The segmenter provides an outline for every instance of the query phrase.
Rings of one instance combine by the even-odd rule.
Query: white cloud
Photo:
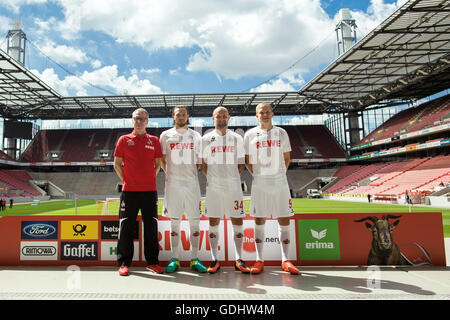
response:
[[[181,67],[176,68],[178,69],[173,69],[169,70],[169,75],[173,76],[178,75],[181,70]]]
[[[252,0],[246,1],[234,0],[224,1],[220,0],[198,1],[170,0],[165,1],[153,0],[53,0],[61,7],[64,16],[63,20],[36,21],[42,30],[55,30],[65,39],[73,39],[81,37],[85,31],[96,31],[109,35],[118,42],[138,45],[152,52],[160,49],[173,50],[181,48],[190,48],[193,52],[187,61],[175,60],[175,64],[168,66],[170,76],[182,71],[179,66],[183,64],[188,72],[214,72],[219,82],[224,79],[238,79],[248,76],[270,77],[284,70],[296,61],[298,62],[288,75],[283,75],[256,88],[252,91],[263,91],[296,90],[304,83],[303,79],[307,73],[333,61],[336,57],[335,26],[336,17],[330,17],[323,9],[322,0]],[[371,0],[370,5],[366,11],[350,11],[358,26],[358,36],[364,35],[376,26],[407,0],[399,0],[395,3],[385,3],[386,0]],[[72,59],[73,63],[90,60],[83,53],[76,50],[62,54],[62,46],[53,45],[52,49],[63,58]],[[140,83],[135,73],[123,82],[134,83],[135,88],[150,88],[149,84]],[[18,2],[9,0],[10,3],[22,4],[32,0],[22,0]],[[102,66],[91,60],[91,65],[97,69]],[[147,69],[144,73],[151,74],[160,70]],[[123,88],[119,92],[129,89]]]
[[[42,4],[47,2],[47,0],[2,0],[2,5],[13,11],[16,14],[20,12],[20,7],[24,5],[37,4]]]
[[[91,92],[95,92],[99,95],[98,89],[92,88],[89,84],[115,92],[117,94],[123,94],[125,91],[129,94],[135,95],[144,94],[159,94],[164,92],[160,88],[154,85],[148,79],[139,79],[138,74],[133,74],[127,78],[123,75],[119,75],[117,65],[105,66],[103,68],[95,70],[91,72],[86,71],[79,76],[67,76],[61,80],[52,68],[46,69],[41,73],[36,70],[30,70],[35,74],[43,81],[63,96],[86,96]],[[106,94],[102,90],[101,94]]]
[[[7,31],[11,29],[12,23],[12,19],[8,18],[10,17],[1,16],[0,14],[0,34],[5,35],[6,35]],[[6,51],[6,39],[4,36],[0,41],[0,45],[1,45],[0,49]]]
[[[94,30],[103,32],[113,37],[116,41],[137,44],[149,50],[174,49],[184,47],[199,48],[198,52],[194,53],[188,61],[187,70],[192,72],[203,71],[215,72],[222,77],[237,79],[244,76],[257,75],[268,75],[278,72],[292,63],[297,58],[307,52],[330,32],[334,32],[333,22],[321,8],[319,0],[290,0],[244,1],[232,0],[228,1],[214,0],[203,2],[197,2],[178,0],[167,1],[147,0],[117,0],[113,2],[105,0],[89,1],[58,0],[66,18],[58,24],[58,29],[66,39],[71,39],[80,35],[81,31]],[[327,61],[332,57],[326,52],[316,56],[318,64]]]
[[[95,69],[97,69],[101,67],[102,66],[102,62],[100,60],[96,59],[95,60],[91,60],[91,66]]]
[[[250,89],[250,92],[267,92],[288,91],[298,91],[305,82],[300,73],[299,73],[294,70],[288,70],[276,78],[260,85],[258,87]]]
[[[158,68],[154,68],[146,69],[142,68],[140,71],[141,73],[145,73],[150,75],[152,74],[159,73],[162,71]]]
[[[88,61],[88,58],[84,52],[77,48],[71,47],[64,45],[58,45],[52,42],[53,41],[49,41],[44,44],[38,46],[43,53],[58,63],[66,64],[72,66],[76,65],[78,63],[84,63]]]

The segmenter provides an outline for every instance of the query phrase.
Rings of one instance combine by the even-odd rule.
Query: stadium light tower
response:
[[[7,54],[25,67],[25,58],[26,40],[26,36],[22,29],[22,24],[20,19],[15,19],[13,23],[13,28],[7,32]],[[13,159],[18,159],[18,153],[20,150],[17,145],[17,138],[11,137],[5,138],[3,135],[3,146],[5,146],[5,141],[7,146],[2,149]]]
[[[351,18],[349,8],[342,8],[339,12],[339,20],[335,28],[337,39],[338,56],[340,56],[352,47],[357,42],[356,31],[357,26],[355,20]],[[362,125],[362,112],[349,112],[343,114],[345,144],[346,150],[355,145],[361,140],[363,131]]]
[[[13,23],[13,29],[8,31],[7,36],[7,53],[14,59],[20,63],[25,67],[25,59],[26,39],[26,35],[22,29],[22,24],[20,19],[15,19]]]
[[[345,52],[356,43],[356,28],[357,28],[355,20],[350,18],[350,10],[347,8],[342,8],[339,12],[339,17],[340,19],[337,24],[335,29],[337,38],[338,57]]]

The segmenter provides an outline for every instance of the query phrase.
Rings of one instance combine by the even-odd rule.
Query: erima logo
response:
[[[326,237],[327,229],[321,230],[323,231],[318,232],[312,229],[310,230],[313,237],[319,240],[325,237]]]
[[[318,239],[314,242],[306,242],[305,244],[305,248],[308,249],[331,249],[335,248],[333,242],[321,242],[317,241],[320,240],[326,237],[327,233],[327,229],[325,229],[319,232],[312,229],[310,229],[312,237],[316,239]]]

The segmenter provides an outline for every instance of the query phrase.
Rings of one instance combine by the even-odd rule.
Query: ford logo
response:
[[[47,237],[52,235],[56,232],[56,228],[54,226],[47,224],[37,223],[35,224],[31,224],[24,227],[23,230],[24,234],[25,234],[32,237]]]

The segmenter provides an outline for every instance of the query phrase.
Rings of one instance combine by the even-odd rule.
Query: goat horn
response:
[[[374,216],[368,216],[370,217],[366,217],[358,220],[354,220],[354,222],[362,222],[368,220],[373,221],[371,222],[376,223],[378,220],[378,218]]]
[[[394,219],[400,218],[402,215],[387,215],[382,217],[383,220]]]

